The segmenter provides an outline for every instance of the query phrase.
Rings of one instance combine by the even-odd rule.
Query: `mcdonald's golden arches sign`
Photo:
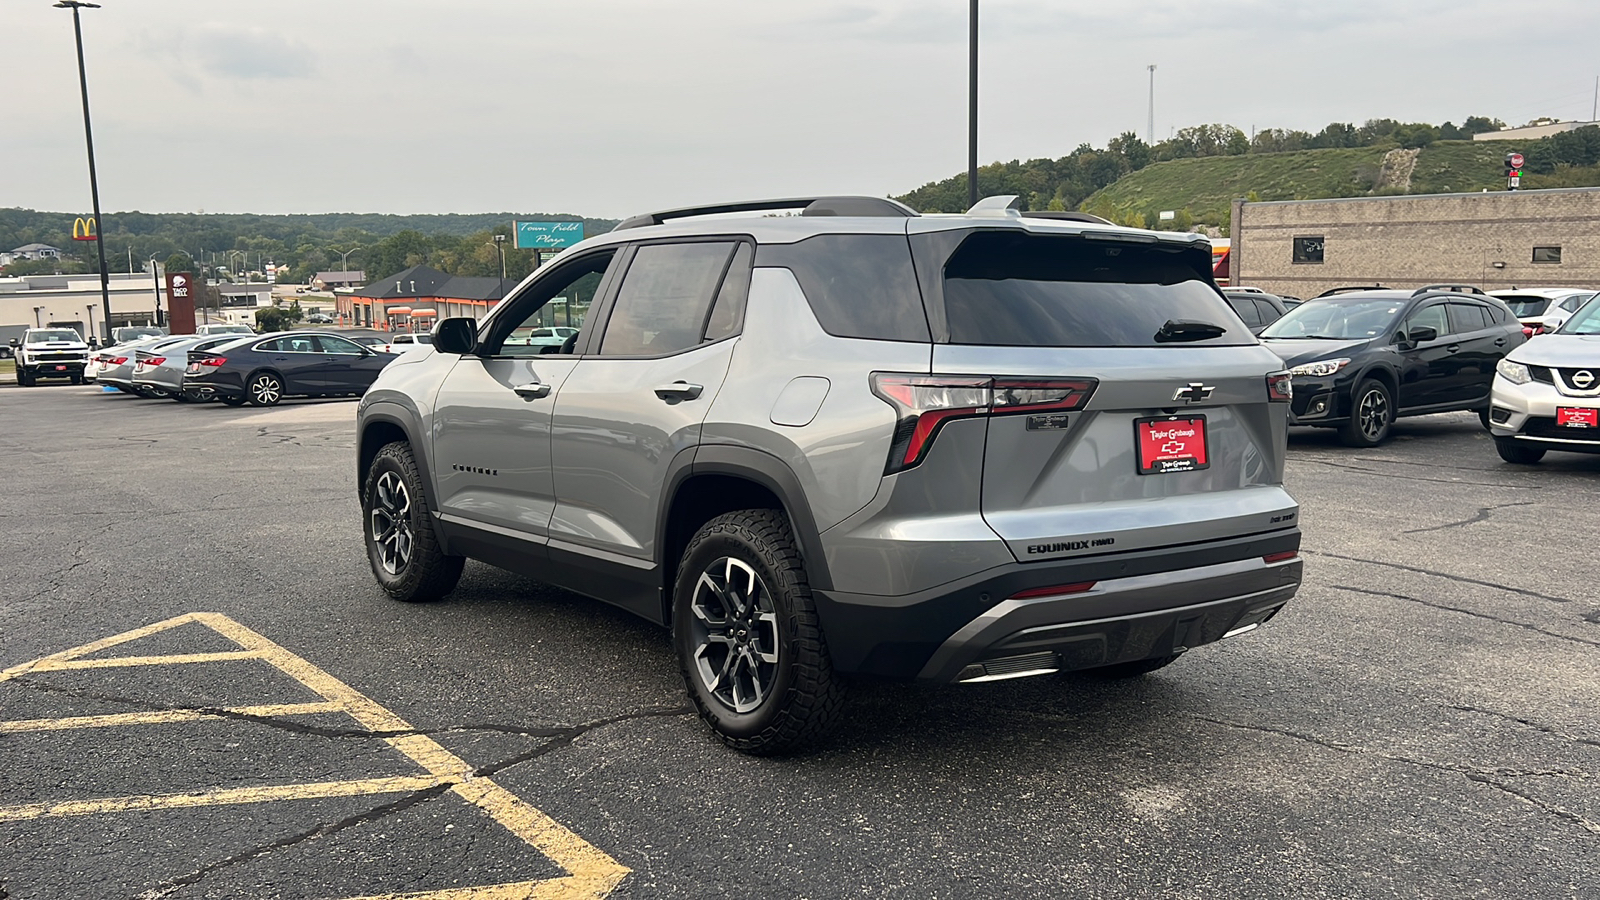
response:
[[[72,239],[80,241],[93,241],[98,239],[96,220],[92,217],[79,217],[74,220]]]

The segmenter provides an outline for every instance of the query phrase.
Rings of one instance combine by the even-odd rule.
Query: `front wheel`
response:
[[[443,554],[434,528],[420,473],[408,443],[394,442],[381,448],[368,470],[363,493],[364,534],[371,569],[380,585],[394,599],[409,602],[424,602],[442,598],[453,590],[462,574],[465,558]]]
[[[1365,379],[1358,385],[1353,397],[1350,420],[1341,428],[1340,435],[1345,444],[1355,447],[1375,447],[1386,439],[1394,418],[1394,407],[1391,393],[1384,383],[1375,379]]]
[[[1518,441],[1514,438],[1496,437],[1495,441],[1497,452],[1504,461],[1515,464],[1530,465],[1538,463],[1546,454],[1546,449],[1541,447],[1527,445]]]
[[[34,380],[20,367],[16,369],[16,377],[18,386],[23,387],[29,387],[34,386]]]
[[[722,514],[700,528],[685,550],[675,587],[673,609],[674,644],[688,692],[703,719],[726,745],[750,754],[767,755],[791,751],[822,738],[835,725],[843,705],[843,688],[833,671],[804,568],[786,516],[777,510],[751,509]]]
[[[280,402],[283,396],[283,382],[279,376],[271,372],[261,372],[252,377],[247,389],[248,398],[250,403],[257,406],[272,406]]]

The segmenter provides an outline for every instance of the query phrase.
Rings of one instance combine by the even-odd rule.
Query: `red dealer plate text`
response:
[[[1209,464],[1207,451],[1206,422],[1204,416],[1178,416],[1135,420],[1139,473],[1146,474],[1184,472],[1207,468]]]

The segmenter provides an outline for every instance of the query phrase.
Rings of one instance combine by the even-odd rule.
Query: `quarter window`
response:
[[[1562,246],[1535,246],[1532,251],[1532,263],[1560,264],[1562,260]]]
[[[624,278],[607,321],[599,353],[609,356],[664,356],[699,345],[712,301],[735,245],[731,242],[647,244],[638,248]]]
[[[742,327],[750,283],[753,254],[750,243],[741,243],[735,254],[721,285],[708,322],[704,339],[709,342],[739,333]]]
[[[1324,236],[1295,236],[1293,240],[1293,262],[1319,264],[1324,261]]]

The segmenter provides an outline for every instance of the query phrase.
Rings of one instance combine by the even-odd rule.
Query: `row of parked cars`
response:
[[[186,335],[154,335],[90,353],[81,378],[147,398],[163,397],[188,403],[216,400],[228,405],[275,405],[286,397],[361,396],[385,365],[405,352],[426,347],[432,335],[310,330],[257,334],[241,325],[234,332]]]
[[[1229,303],[1260,339],[1283,359],[1295,379],[1290,424],[1335,428],[1348,445],[1366,448],[1384,442],[1396,418],[1452,411],[1475,411],[1494,436],[1499,455],[1509,463],[1537,463],[1551,450],[1600,453],[1600,304],[1593,289],[1561,288],[1486,292],[1467,285],[1431,285],[1415,291],[1366,286],[1336,288],[1308,301],[1284,302],[1282,298],[1249,289],[1227,289]],[[1263,322],[1251,325],[1251,312]]]

